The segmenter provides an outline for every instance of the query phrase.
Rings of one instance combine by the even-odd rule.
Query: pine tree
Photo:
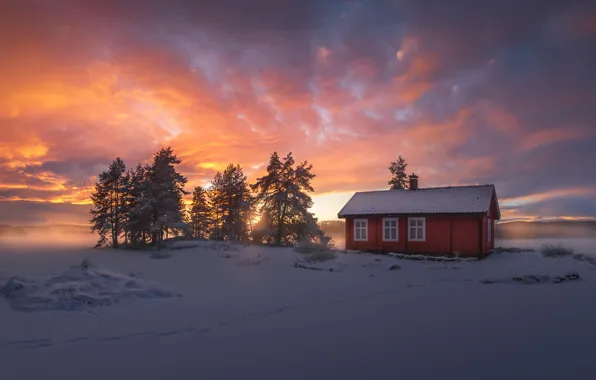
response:
[[[223,173],[218,172],[215,176],[210,191],[210,200],[212,204],[214,235],[216,239],[225,239],[233,241],[248,241],[250,230],[249,226],[251,215],[252,201],[247,180],[240,165],[229,164]]]
[[[208,191],[208,199],[211,212],[210,215],[212,220],[210,238],[214,240],[223,240],[223,236],[222,232],[223,222],[222,224],[223,216],[222,206],[223,200],[223,181],[221,172],[217,172],[212,181],[210,189]]]
[[[94,208],[90,210],[92,216],[91,223],[91,230],[98,233],[99,237],[96,247],[107,245],[109,231],[111,230],[111,226],[109,222],[110,210],[110,206],[108,193],[108,189],[105,185],[107,175],[106,171],[99,174],[99,180],[95,185],[95,190],[91,193],[91,198]]]
[[[404,158],[400,155],[397,160],[390,163],[389,169],[391,173],[392,177],[388,183],[391,190],[405,189],[409,188],[406,171],[407,164]]]
[[[110,238],[112,247],[118,248],[119,241],[118,238],[123,233],[125,224],[125,216],[122,209],[122,199],[124,175],[126,168],[124,163],[119,157],[110,164],[107,171],[100,173],[99,180],[96,184],[95,191],[91,196],[94,207],[91,211],[92,216],[91,223],[91,230],[99,233],[98,245],[106,245]]]
[[[122,178],[121,185],[121,193],[119,205],[120,211],[122,215],[122,229],[124,237],[124,244],[127,245],[130,239],[130,210],[132,203],[133,205],[134,200],[131,196],[132,181],[133,171],[128,169]]]
[[[153,198],[151,192],[150,176],[151,168],[149,165],[144,165],[138,164],[136,168],[131,173],[131,182],[128,191],[127,197],[129,201],[127,209],[128,213],[127,226],[130,232],[130,240],[133,247],[135,247],[140,243],[147,243],[147,237],[150,233],[152,220],[153,208],[151,204]]]
[[[277,246],[286,243],[295,243],[300,240],[311,239],[320,232],[316,219],[308,210],[313,204],[312,199],[309,193],[314,192],[311,182],[315,176],[312,172],[312,166],[306,161],[295,167],[295,161],[291,152],[281,161],[276,151],[271,155],[266,175],[258,179],[251,189],[256,193],[255,200],[260,206],[261,214],[267,218],[260,227],[267,228],[271,236],[262,238],[274,242]]]
[[[183,189],[188,180],[176,171],[175,165],[179,165],[181,162],[173,152],[172,147],[162,149],[154,155],[153,163],[150,169],[149,177],[150,181],[150,195],[146,197],[152,212],[151,226],[152,240],[152,244],[159,244],[163,238],[163,234],[168,232],[170,229],[185,230],[186,226],[183,221],[184,204],[182,203],[183,196],[189,194]]]
[[[193,197],[189,213],[188,221],[191,227],[191,235],[195,238],[205,239],[210,236],[211,216],[211,209],[209,203],[207,190],[200,186],[196,186],[193,192]]]

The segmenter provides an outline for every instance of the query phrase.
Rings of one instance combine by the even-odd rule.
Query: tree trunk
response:
[[[281,210],[280,215],[278,219],[278,226],[276,240],[276,245],[281,245],[281,242],[284,224],[285,219],[285,215],[287,206],[288,198],[287,189],[287,185],[283,203],[281,206]]]
[[[118,248],[118,244],[119,224],[119,218],[120,218],[118,206],[119,202],[119,191],[118,184],[116,181],[114,193],[115,199],[114,208],[113,231],[112,237],[113,241],[113,246],[114,248]]]
[[[286,207],[285,202],[282,208],[282,210],[278,219],[277,233],[276,236],[276,245],[280,246],[281,244],[282,235],[283,231],[285,217]]]

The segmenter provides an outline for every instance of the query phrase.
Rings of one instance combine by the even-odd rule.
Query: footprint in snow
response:
[[[4,342],[0,344],[4,346],[10,346],[20,348],[27,348],[25,349],[35,348],[48,347],[53,345],[52,340],[45,338],[40,339],[36,339],[24,340]]]

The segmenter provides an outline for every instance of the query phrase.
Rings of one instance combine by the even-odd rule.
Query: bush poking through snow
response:
[[[84,258],[82,262],[79,265],[80,268],[84,270],[86,270],[90,268],[94,267],[94,266],[91,262],[89,258]]]
[[[544,257],[561,257],[572,256],[575,252],[575,250],[564,246],[560,243],[555,244],[543,244],[541,251]]]
[[[592,265],[596,265],[596,257],[591,256],[581,253],[577,253],[573,255],[573,257],[575,260],[582,261],[586,262]]]
[[[414,260],[421,261],[446,262],[471,262],[478,261],[478,259],[474,257],[456,257],[438,256],[415,254],[390,253],[387,255],[396,259]]]
[[[307,257],[306,261],[311,263],[328,261],[329,260],[333,260],[337,258],[337,256],[336,252],[332,251],[322,251],[320,252],[316,252],[311,254]]]
[[[391,267],[389,269],[390,271],[395,270],[399,270],[403,268],[400,265],[396,264],[393,265],[391,265]]]
[[[498,247],[494,249],[495,254],[496,253],[517,253],[532,252],[535,250],[531,248],[506,247]]]
[[[300,243],[295,246],[294,248],[296,252],[304,254],[313,253],[318,253],[330,251],[328,247],[325,244],[321,243],[303,242],[305,243]]]
[[[150,254],[151,259],[163,259],[172,257],[172,256],[171,252],[167,251],[161,251],[157,250],[159,251],[151,251],[151,256]]]
[[[543,284],[552,283],[557,284],[572,281],[576,281],[581,279],[578,273],[570,273],[563,275],[552,276],[546,275],[529,275],[515,276],[508,278],[504,278],[488,279],[482,280],[479,282],[485,284],[506,283],[533,284]]]

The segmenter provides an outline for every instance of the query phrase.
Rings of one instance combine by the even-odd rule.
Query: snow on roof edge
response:
[[[448,214],[460,214],[465,215],[486,213],[490,209],[492,200],[496,195],[496,189],[494,184],[484,184],[480,185],[468,185],[450,186],[421,188],[414,190],[409,190],[405,189],[401,190],[379,190],[355,192],[338,213],[338,218],[343,218],[351,216],[400,214],[405,215],[412,215],[416,214],[420,215],[427,214],[431,215]],[[408,194],[412,195],[417,194],[421,195],[425,193],[429,195],[429,191],[436,190],[460,190],[462,189],[492,189],[491,193],[486,199],[487,193],[483,198],[487,201],[486,205],[476,204],[475,208],[465,207],[461,209],[454,209],[450,207],[441,210],[431,206],[431,209],[418,208],[404,207],[404,209],[397,209],[389,206],[390,210],[366,209],[354,210],[353,201],[361,201],[361,196],[369,196],[375,194],[389,194],[394,192],[398,199],[402,197],[397,194]],[[500,210],[497,202],[497,211],[498,215],[497,219],[500,219]],[[479,198],[475,199],[483,203]]]
[[[461,185],[451,186],[431,187],[419,188],[415,190],[403,189],[399,189],[393,190],[389,189],[385,190],[376,190],[358,191],[353,194],[372,193],[378,193],[396,191],[414,191],[437,190],[442,190],[453,189],[468,188],[495,187],[494,184],[483,184],[481,185]]]

